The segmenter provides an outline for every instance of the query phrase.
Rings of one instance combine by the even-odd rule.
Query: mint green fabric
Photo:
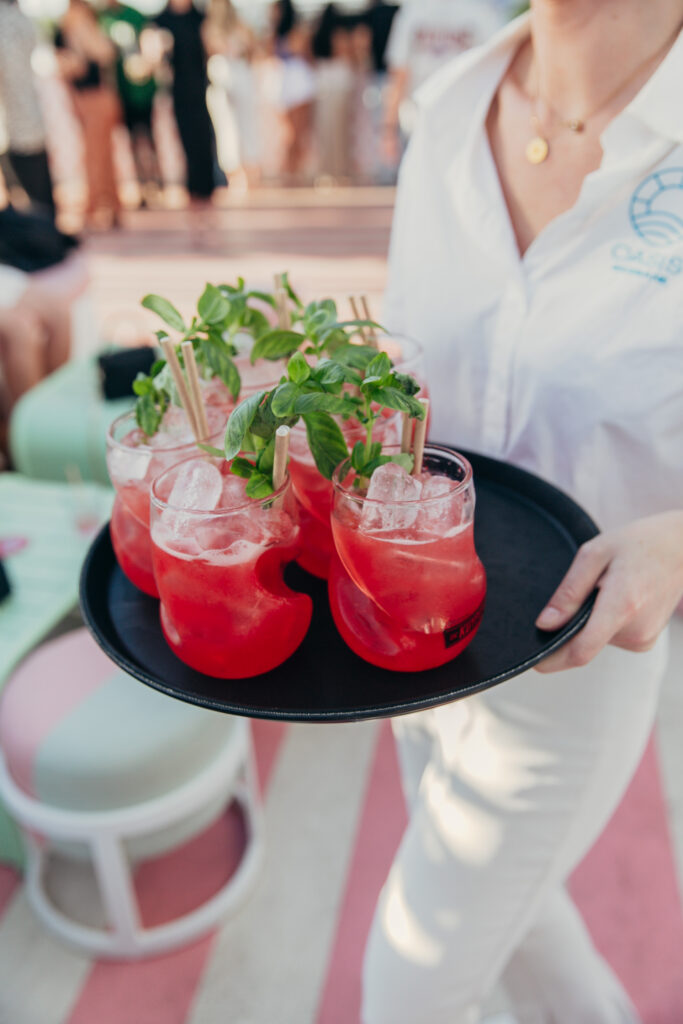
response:
[[[55,725],[49,735],[43,739],[33,765],[33,787],[36,796],[44,805],[79,811],[104,811],[128,807],[172,792],[207,767],[224,747],[235,726],[231,717],[176,701],[144,685],[113,666],[112,676],[83,700]],[[80,671],[76,663],[72,671]]]
[[[112,421],[132,407],[133,398],[106,402],[100,393],[99,372],[95,358],[70,361],[24,395],[13,409],[10,424],[10,445],[14,466],[24,475],[38,479],[66,481],[68,467],[75,467],[83,480],[104,484],[108,483],[106,464],[106,434]]]
[[[42,483],[25,479],[14,473],[0,473],[0,539],[26,538],[28,545],[5,560],[4,565],[12,586],[12,594],[0,607],[0,690],[14,667],[77,603],[80,568],[93,534],[80,531],[77,523],[88,519],[92,527],[108,519],[114,492],[96,485],[71,486],[66,484]],[[21,848],[13,824],[0,806],[0,860],[20,862]]]

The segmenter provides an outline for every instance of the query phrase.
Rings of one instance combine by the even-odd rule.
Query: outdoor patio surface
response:
[[[214,934],[178,953],[136,964],[92,962],[53,940],[33,919],[16,873],[0,866],[0,1024],[359,1024],[360,963],[374,903],[406,820],[389,723],[316,726],[255,722],[253,728],[267,820],[267,860],[249,903]],[[273,272],[287,270],[305,298],[326,293],[344,299],[351,293],[366,292],[379,312],[393,197],[390,191],[364,190],[325,194],[268,192],[208,215],[199,230],[184,212],[129,214],[127,230],[88,241],[97,311],[104,338],[139,317],[137,303],[144,292],[159,291],[188,312],[205,282],[232,282],[239,274],[255,284],[269,285]],[[683,620],[678,618],[672,628],[672,655],[655,734],[629,791],[602,838],[572,878],[571,888],[596,942],[622,978],[647,1024],[683,1024],[683,742]],[[160,922],[214,890],[234,867],[242,840],[239,821],[230,814],[181,850],[139,867],[136,882],[145,922]],[[96,913],[90,878],[62,863],[54,871],[64,893],[90,913]]]

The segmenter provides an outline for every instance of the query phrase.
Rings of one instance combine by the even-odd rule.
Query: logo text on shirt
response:
[[[645,245],[626,242],[617,243],[612,247],[613,269],[647,278],[661,284],[667,284],[670,278],[683,272],[683,256],[674,256],[660,251],[683,244],[683,167],[663,168],[647,176],[634,192],[629,205],[629,219],[634,232]]]

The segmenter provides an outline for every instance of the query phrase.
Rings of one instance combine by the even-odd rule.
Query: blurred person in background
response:
[[[100,19],[100,24],[116,48],[116,82],[123,113],[123,119],[129,134],[138,182],[140,187],[140,206],[155,201],[160,194],[162,182],[152,123],[155,96],[157,91],[156,74],[163,53],[155,43],[155,33],[149,29],[149,19],[135,8],[114,1],[107,6]]]
[[[172,40],[171,62],[173,73],[172,94],[174,114],[186,160],[186,183],[192,204],[203,205],[212,197],[216,184],[214,131],[207,105],[207,59],[202,37],[202,28],[205,16],[193,5],[192,0],[170,0],[167,6],[155,19],[157,25],[168,32]]]
[[[34,26],[20,10],[15,0],[0,0],[0,119],[4,119],[7,142],[7,156],[11,170],[33,205],[53,218],[55,213],[52,182],[48,162],[44,124],[31,65],[32,55],[37,42]]]
[[[387,49],[387,61],[390,71],[390,83],[387,92],[383,128],[384,146],[388,159],[397,159],[400,152],[400,140],[410,135],[415,117],[415,108],[412,98],[419,87],[433,74],[459,54],[488,40],[506,21],[500,0],[406,0],[393,22]]]
[[[335,4],[330,2],[324,9],[312,40],[312,48],[316,66],[315,136],[317,156],[317,168],[320,176],[339,182],[347,181],[353,170],[352,151],[353,104],[355,89],[355,77],[352,62],[352,50],[348,19],[341,16]]]
[[[283,122],[285,138],[284,171],[290,178],[296,178],[304,172],[311,148],[314,112],[315,88],[315,77],[311,63],[310,38],[308,30],[297,14],[292,0],[278,0],[271,8],[271,23],[274,53],[280,62],[279,80],[275,101]]]
[[[54,40],[60,74],[69,85],[74,110],[82,128],[88,193],[86,217],[90,227],[108,229],[119,223],[120,205],[112,150],[113,134],[116,127],[121,121],[121,108],[114,84],[116,49],[98,23],[95,12],[85,0],[71,0],[61,20]]]
[[[254,31],[239,16],[231,0],[211,0],[203,30],[203,39],[209,58],[210,94],[218,92],[227,107],[227,118],[224,110],[222,120],[229,122],[226,132],[227,138],[221,141],[218,123],[221,111],[216,115],[212,106],[211,111],[219,136],[219,149],[225,152],[222,163],[234,188],[236,184],[246,188],[259,183],[262,154],[262,144],[259,103],[259,88],[254,66],[258,45]]]

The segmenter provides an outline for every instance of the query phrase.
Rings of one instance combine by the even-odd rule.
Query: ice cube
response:
[[[237,508],[243,506],[249,502],[249,500],[246,495],[246,488],[248,481],[233,474],[228,473],[223,479],[220,507],[224,509]]]
[[[462,495],[457,493],[457,482],[445,476],[422,474],[422,503],[420,509],[418,525],[420,529],[444,536],[455,528],[459,528],[462,519],[463,509]]]
[[[218,469],[208,461],[192,461],[182,464],[178,471],[167,503],[175,508],[203,511],[211,511],[218,507],[222,496],[223,479]]]
[[[193,442],[194,438],[185,410],[172,404],[165,413],[159,430],[149,440],[149,445],[154,448],[162,448],[175,447]]]
[[[421,482],[406,472],[402,467],[395,463],[388,463],[379,467],[372,475],[367,493],[368,501],[364,503],[361,519],[361,530],[368,532],[388,532],[407,529],[413,525],[417,518],[422,488]]]
[[[108,454],[108,468],[112,483],[120,485],[127,481],[143,480],[147,473],[152,456],[146,451],[136,451],[135,447],[127,448],[120,448],[112,447]]]

